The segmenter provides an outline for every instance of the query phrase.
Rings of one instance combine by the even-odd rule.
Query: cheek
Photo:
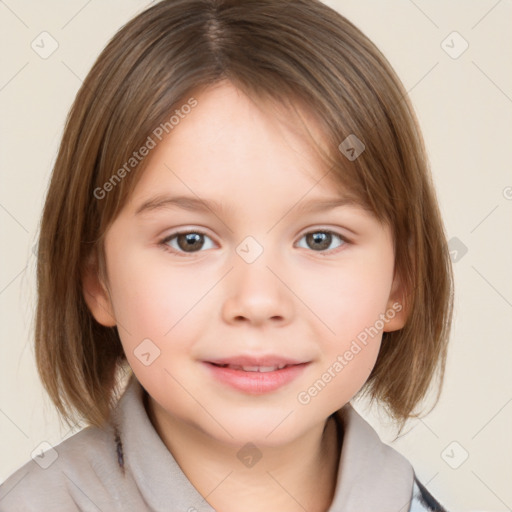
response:
[[[208,289],[208,281],[205,282],[197,272],[193,273],[184,267],[165,265],[165,258],[153,254],[150,259],[148,253],[132,251],[130,255],[122,258],[116,258],[118,262],[110,272],[111,277],[112,299],[114,304],[116,318],[120,327],[120,335],[127,350],[133,348],[144,339],[149,338],[162,347],[172,339],[174,349],[180,350],[176,334],[183,325],[193,323],[201,313],[201,308],[196,307]]]
[[[379,315],[385,312],[386,298],[385,294],[376,294],[375,287],[368,275],[362,278],[352,272],[338,276],[338,280],[331,280],[330,284],[322,288],[323,294],[318,294],[316,301],[312,302],[322,314],[322,325],[319,325],[315,338],[321,350],[321,356],[315,372],[296,398],[301,405],[311,405],[310,412],[314,415],[330,414],[349,402],[364,385],[371,373],[379,353],[382,336],[382,330],[378,323]]]
[[[308,304],[320,319],[316,339],[321,346],[322,356],[316,377],[319,381],[309,383],[314,387],[310,390],[315,394],[315,388],[322,389],[322,397],[319,401],[333,406],[333,410],[347,402],[360,390],[370,375],[378,356],[382,337],[383,323],[380,315],[385,315],[392,283],[393,263],[393,254],[391,250],[368,255],[355,253],[336,269],[329,268],[315,274],[314,278],[304,282],[304,294],[307,289]]]
[[[207,322],[205,309],[201,307],[200,301],[210,286],[209,281],[196,272],[187,271],[184,267],[166,265],[160,257],[150,259],[143,252],[132,251],[130,256],[116,259],[119,263],[110,271],[112,294],[119,334],[128,362],[142,384],[154,397],[161,398],[162,390],[172,395],[178,403],[183,400],[183,408],[189,401],[188,395],[183,396],[180,386],[172,379],[171,375],[175,376],[179,382],[185,381],[189,367],[183,362],[193,350],[193,344],[201,330],[201,326]],[[192,382],[186,386],[196,393]]]
[[[353,256],[337,268],[332,267],[311,273],[303,272],[312,277],[305,280],[303,286],[303,292],[311,309],[324,325],[325,337],[331,347],[343,348],[344,343],[357,337],[360,333],[376,324],[380,314],[385,313],[391,289],[393,266],[392,256],[382,254],[380,258],[362,255],[360,259],[355,252]]]

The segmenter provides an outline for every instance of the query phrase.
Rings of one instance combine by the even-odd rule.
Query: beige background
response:
[[[393,442],[393,431],[378,412],[357,406],[385,439],[407,456],[430,491],[451,511],[503,511],[512,509],[512,320],[512,172],[510,147],[512,130],[512,4],[510,0],[452,1],[435,0],[333,1],[327,2],[361,28],[381,49],[401,76],[417,111],[423,129],[449,238],[457,253],[455,266],[457,294],[455,320],[444,391],[438,406],[427,418],[410,422],[403,436]],[[35,258],[33,253],[44,196],[66,115],[79,85],[108,39],[125,22],[146,7],[148,2],[132,0],[79,0],[35,2],[8,0],[0,3],[0,38],[3,62],[0,71],[1,149],[0,230],[2,254],[0,273],[1,350],[0,365],[0,482],[27,460],[43,440],[54,446],[71,433],[58,425],[57,417],[43,392],[35,370],[31,333],[35,300]],[[39,53],[59,47],[44,60],[31,46],[32,41]]]

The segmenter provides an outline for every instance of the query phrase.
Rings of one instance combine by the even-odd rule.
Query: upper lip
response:
[[[208,360],[205,362],[221,365],[246,366],[269,367],[287,365],[294,365],[303,364],[309,361],[304,361],[293,359],[287,357],[275,355],[258,356],[238,355],[239,356],[226,357]]]

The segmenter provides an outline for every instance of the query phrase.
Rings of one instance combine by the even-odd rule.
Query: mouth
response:
[[[248,372],[258,372],[263,373],[272,372],[284,369],[296,365],[288,364],[284,364],[267,366],[263,366],[253,365],[254,366],[246,365],[247,366],[239,365],[225,364],[209,363],[215,366],[222,368],[228,368],[234,370]]]
[[[285,361],[283,360],[272,363],[268,360],[264,362],[257,364],[252,360],[250,364],[246,361],[226,362],[228,361],[204,361],[204,364],[208,371],[210,376],[223,385],[244,393],[254,395],[259,395],[276,391],[284,387],[289,384],[301,375],[310,362]]]
[[[212,359],[204,361],[217,366],[226,367],[231,367],[235,369],[245,369],[245,371],[260,371],[259,368],[263,371],[274,371],[274,370],[305,363],[310,361],[303,359],[295,359],[284,356],[268,354],[255,356],[242,354],[228,357]]]

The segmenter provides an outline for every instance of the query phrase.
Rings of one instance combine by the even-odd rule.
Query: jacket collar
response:
[[[381,441],[374,430],[355,410],[351,405],[347,404],[334,415],[342,429],[342,446],[334,498],[328,512],[407,512],[411,504],[414,472],[410,464],[402,455]],[[126,467],[130,471],[145,501],[155,511],[167,511],[172,503],[173,510],[195,510],[199,512],[215,512],[184,474],[178,464],[157,433],[147,415],[143,400],[146,393],[133,374],[115,412],[115,419],[120,431]]]
[[[413,468],[407,460],[395,450],[381,441],[375,431],[356,411],[349,402],[335,414],[341,425],[343,433],[343,440],[338,472],[336,491],[329,512],[368,512],[372,511],[387,512],[408,512],[411,503],[414,475]]]

